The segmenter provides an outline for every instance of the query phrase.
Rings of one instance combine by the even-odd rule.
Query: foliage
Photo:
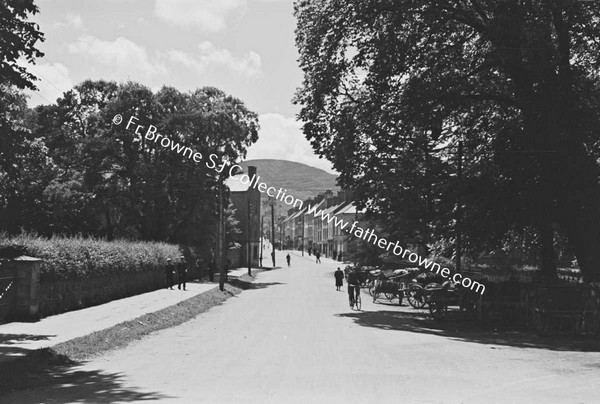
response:
[[[380,217],[380,222],[403,242],[429,244],[442,237],[456,245],[457,234],[462,233],[463,249],[471,255],[506,247],[514,234],[536,234],[527,249],[540,247],[542,267],[550,277],[556,270],[554,246],[556,235],[566,238],[588,281],[600,278],[600,189],[598,185],[598,138],[600,82],[599,69],[600,5],[594,2],[498,1],[377,0],[321,1],[300,0],[295,3],[297,22],[296,38],[305,79],[294,100],[302,107],[299,117],[304,123],[303,131],[317,153],[331,161],[340,174],[340,186],[355,189],[359,207],[365,206]],[[459,161],[459,146],[463,154]]]
[[[127,273],[138,273],[148,271],[158,270],[165,266],[167,258],[178,259],[181,254],[177,246],[159,242],[139,242],[120,240],[110,242],[99,239],[79,237],[70,238],[57,236],[46,238],[31,234],[22,234],[10,237],[5,234],[0,234],[0,249],[12,247],[30,256],[42,259],[41,274],[41,280],[66,280],[73,281],[79,279],[108,278]]]
[[[28,115],[22,104],[17,109],[22,116],[23,129],[13,148],[14,161],[0,177],[0,186],[18,196],[4,202],[0,198],[0,215],[7,212],[6,222],[0,224],[5,231],[16,235],[21,229],[36,231],[44,235],[60,234],[71,235],[80,234],[111,239],[122,238],[164,241],[193,245],[212,245],[217,217],[217,182],[224,180],[204,164],[211,153],[217,155],[220,162],[234,162],[244,157],[248,146],[257,140],[258,117],[239,100],[215,88],[206,87],[187,94],[170,87],[164,87],[156,93],[138,83],[117,84],[113,82],[87,80],[66,93],[54,105],[40,106]],[[125,128],[130,116],[135,116],[145,128],[155,124],[160,134],[202,153],[202,163],[195,163],[179,154],[134,134],[134,130]],[[112,117],[121,113],[125,121],[120,126],[112,124]],[[31,152],[35,145],[40,152]]]
[[[28,20],[31,15],[35,15],[39,10],[32,0],[5,0],[0,3],[0,53],[2,57],[0,61],[0,85],[14,85],[21,89],[35,89],[33,82],[36,78],[26,70],[25,66],[19,65],[18,60],[23,57],[27,62],[34,62],[35,58],[43,56],[42,52],[35,48],[37,41],[44,41],[44,36],[39,30],[39,25]]]

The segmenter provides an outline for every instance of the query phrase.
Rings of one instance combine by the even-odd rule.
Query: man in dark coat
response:
[[[288,253],[286,257],[286,259],[288,267],[292,266],[291,265],[291,257],[289,253]]]
[[[211,260],[208,267],[209,277],[209,281],[212,282],[214,281],[214,275],[216,267],[215,261],[213,260]]]
[[[339,291],[340,291],[342,286],[343,286],[344,273],[341,271],[340,267],[338,267],[334,274],[334,275],[336,282],[336,290]]]
[[[188,269],[187,267],[187,263],[184,256],[181,256],[177,267],[178,271],[178,289],[182,290],[181,289],[182,284],[183,286],[183,290],[186,290],[187,274]]]
[[[167,284],[166,288],[171,290],[174,284],[174,279],[175,267],[170,258],[168,258],[167,261],[165,268],[166,284]]]

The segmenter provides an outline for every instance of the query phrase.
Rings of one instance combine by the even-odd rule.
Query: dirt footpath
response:
[[[596,403],[599,399],[600,352],[583,352],[554,343],[546,343],[533,334],[494,333],[460,328],[451,320],[441,326],[427,317],[426,312],[384,303],[375,304],[363,293],[363,312],[349,310],[346,293],[335,291],[333,272],[337,264],[324,260],[322,265],[293,254],[292,267],[261,273],[251,288],[181,326],[158,332],[131,346],[74,367],[66,366],[57,376],[57,385],[18,393],[6,398],[12,403],[103,402],[131,402],[155,400],[161,403],[351,403],[360,401],[378,403]]]

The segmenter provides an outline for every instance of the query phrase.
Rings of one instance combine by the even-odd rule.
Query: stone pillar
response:
[[[36,258],[25,256],[20,256],[11,261],[10,265],[15,267],[17,292],[16,293],[16,300],[15,321],[39,321],[40,282],[40,272],[42,260]]]

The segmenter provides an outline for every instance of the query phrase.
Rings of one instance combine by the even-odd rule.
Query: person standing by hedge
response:
[[[183,284],[183,288],[184,292],[186,290],[187,272],[188,268],[187,267],[187,263],[184,256],[181,256],[177,267],[178,271],[178,288],[180,291]]]
[[[166,284],[167,284],[166,288],[168,289],[172,289],[174,284],[174,278],[175,268],[173,263],[172,262],[171,258],[167,258],[167,264],[165,267]]]
[[[336,282],[336,290],[338,291],[342,290],[339,288],[343,287],[343,284],[344,274],[341,270],[340,267],[338,267],[334,274],[334,275]]]

